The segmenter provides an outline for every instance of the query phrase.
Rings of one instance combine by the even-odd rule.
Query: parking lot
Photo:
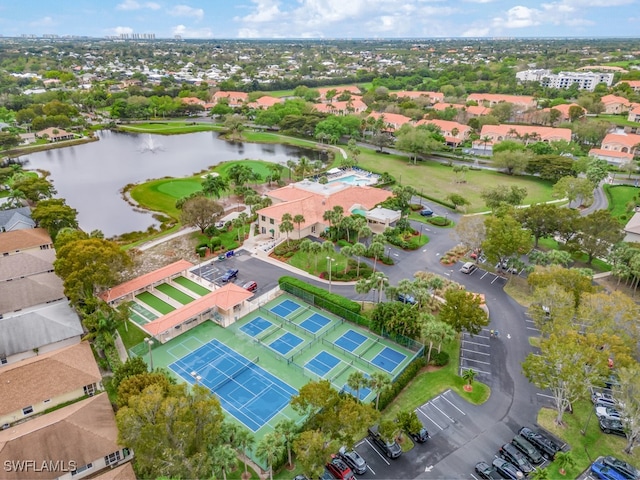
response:
[[[463,335],[460,353],[460,376],[466,370],[472,369],[476,374],[476,380],[483,382],[487,382],[490,376],[491,356],[491,342],[498,339],[491,338],[490,329],[484,329],[478,335],[472,335],[464,331]]]
[[[231,283],[241,286],[250,281],[256,281],[258,285],[258,289],[253,293],[259,295],[264,291],[274,287],[277,282],[277,278],[272,279],[270,275],[262,272],[262,268],[252,268],[255,267],[263,267],[262,263],[258,260],[253,259],[246,251],[236,251],[234,255],[222,260],[216,258],[200,265],[190,270],[193,274],[199,276],[212,285],[222,286],[221,278],[228,269],[235,268],[239,270],[238,276]]]

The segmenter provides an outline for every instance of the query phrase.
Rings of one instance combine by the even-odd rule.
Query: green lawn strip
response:
[[[604,185],[604,190],[608,199],[608,209],[612,216],[617,218],[622,226],[626,224],[633,214],[633,209],[636,204],[640,204],[640,190],[638,187],[618,185],[620,186]]]
[[[245,470],[245,466],[244,462],[238,459],[237,462],[237,467],[232,471],[226,473],[226,480],[238,480],[242,479],[242,476]],[[248,478],[251,480],[259,480],[260,478],[253,468],[249,464],[247,471],[252,475]]]
[[[220,234],[218,236],[221,240],[222,244],[225,248],[225,251],[233,250],[239,247],[243,242],[238,240],[238,228],[233,228],[230,230],[220,230]],[[207,241],[210,239],[205,235],[197,232],[192,234],[194,239],[195,237],[198,243]],[[240,238],[243,239],[249,231],[251,225],[245,225],[241,227]]]
[[[165,302],[151,293],[145,291],[135,296],[140,300],[148,305],[156,311],[164,315],[165,315],[175,310],[175,308],[169,304]]]
[[[207,295],[211,291],[206,288],[191,280],[184,277],[177,277],[171,280],[178,284],[201,296]]]
[[[619,126],[637,127],[639,123],[633,122],[628,120],[628,115],[626,114],[621,115],[609,114],[599,114],[596,118],[600,120],[604,120],[616,125]]]
[[[538,424],[567,443],[570,447],[573,457],[576,461],[576,466],[567,470],[566,478],[577,478],[580,473],[587,469],[598,456],[605,455],[611,455],[637,466],[640,465],[640,450],[636,449],[631,456],[622,452],[627,442],[624,438],[609,434],[605,434],[600,431],[597,418],[593,410],[593,406],[589,400],[574,403],[574,414],[564,413],[563,420],[566,426],[558,427],[555,423],[556,411],[546,408],[541,409],[538,415]],[[549,478],[562,478],[558,471],[557,462],[552,462],[548,468],[550,474]],[[586,427],[586,433],[583,437],[581,431]]]
[[[473,391],[468,393],[463,390],[464,380],[458,374],[460,344],[459,340],[443,346],[443,350],[449,352],[450,360],[446,366],[431,372],[424,370],[413,380],[383,412],[383,419],[394,419],[400,411],[412,411],[430,399],[450,388],[463,398],[474,404],[481,404],[488,399],[490,392],[489,387],[477,381],[473,383]]]
[[[288,263],[293,266],[305,271],[313,275],[318,276],[323,272],[328,273],[328,262],[326,258],[328,255],[336,261],[331,261],[332,272],[340,272],[345,270],[347,264],[348,258],[340,253],[336,252],[330,254],[322,253],[317,256],[317,263],[313,255],[299,251],[297,251],[293,256],[288,259]]]
[[[576,262],[573,266],[575,268],[592,268],[596,273],[601,272],[606,272],[611,271],[611,265],[610,265],[604,261],[597,258],[593,259],[591,266],[587,264],[588,258],[586,254],[579,252],[572,253],[572,259]],[[543,250],[564,250],[566,249],[564,245],[560,244],[553,238],[544,238],[539,240],[539,248]]]
[[[222,130],[221,126],[213,124],[186,122],[161,122],[157,123],[149,122],[151,123],[146,123],[123,125],[118,126],[120,130],[138,133],[148,133],[169,135],[172,134],[178,134],[193,133],[209,131],[217,131]]]
[[[134,346],[144,341],[144,340],[148,335],[139,328],[132,322],[130,322],[126,327],[124,323],[119,323],[117,327],[118,332],[121,338],[126,349],[128,350]]]
[[[168,284],[164,283],[155,287],[156,289],[165,294],[184,305],[192,302],[195,299],[178,289]]]
[[[528,193],[523,203],[528,204],[544,202],[552,200],[552,183],[532,176],[510,176],[499,172],[488,170],[469,170],[465,177],[466,183],[454,183],[455,175],[452,168],[445,164],[429,160],[421,161],[416,165],[411,164],[407,156],[390,154],[381,154],[369,149],[363,148],[359,160],[360,167],[378,172],[386,172],[393,176],[398,184],[413,186],[419,192],[421,191],[433,198],[445,201],[448,195],[455,193],[461,195],[471,203],[468,209],[468,213],[475,213],[487,210],[484,201],[479,194],[489,186],[495,186],[499,185],[507,187],[514,186],[525,187]]]

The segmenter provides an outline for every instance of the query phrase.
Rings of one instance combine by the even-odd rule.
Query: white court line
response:
[[[477,369],[473,369],[475,373],[480,373],[488,375],[492,375],[490,374],[492,373],[484,371]],[[462,372],[462,370],[470,370],[473,368],[467,367],[460,367],[460,371]]]
[[[442,394],[442,398],[446,401],[457,410],[462,414],[466,416],[466,413],[459,408],[445,397],[446,393],[451,392],[451,390],[447,390]]]
[[[366,443],[384,460],[387,465],[390,465],[389,461],[370,443],[368,439],[365,438]]]
[[[465,351],[475,353],[482,355],[485,355],[489,356],[491,354],[488,352],[481,352],[473,350],[462,348],[460,349],[463,351]]]
[[[474,342],[467,340],[463,339],[462,342],[464,343],[468,343],[485,347],[489,348],[489,345],[482,343]]]
[[[451,421],[453,422],[455,420],[449,416],[436,405],[432,402],[430,402],[431,406],[432,406],[437,409],[437,410]]]
[[[443,427],[442,427],[426,414],[422,409],[422,407],[418,407],[417,411],[419,411],[423,415],[430,421],[435,425],[441,430],[443,430]]]
[[[486,365],[490,365],[492,363],[483,361],[476,360],[466,357],[461,357],[465,360],[468,361],[482,364]]]

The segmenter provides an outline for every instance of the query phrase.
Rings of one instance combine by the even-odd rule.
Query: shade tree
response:
[[[458,333],[465,331],[472,335],[476,335],[481,332],[482,328],[489,324],[489,318],[487,313],[481,308],[482,300],[478,295],[468,292],[462,289],[450,289],[445,293],[444,298],[445,302],[442,306],[438,316],[439,320],[448,324]]]

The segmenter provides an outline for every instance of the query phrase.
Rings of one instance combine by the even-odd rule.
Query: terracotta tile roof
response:
[[[560,140],[571,141],[571,130],[567,128],[559,128],[540,126],[516,125],[498,124],[500,125],[483,125],[480,136],[482,137],[489,136],[497,140],[497,137],[510,138],[517,138],[517,136],[513,136],[511,132],[513,130],[521,137],[529,135],[537,134],[542,141],[553,141]]]
[[[173,311],[151,322],[144,325],[143,328],[152,335],[157,335],[185,322],[187,320],[194,317],[212,307],[217,306],[225,310],[227,310],[241,303],[254,295],[254,294],[232,283],[230,283]]]
[[[640,89],[640,80],[621,80],[615,85],[619,85],[623,83],[627,83],[632,89]]]
[[[618,158],[616,159],[626,160],[630,161],[633,160],[633,154],[629,153],[625,153],[617,150],[613,150],[594,148],[589,151],[589,156],[603,157]]]
[[[268,96],[263,96],[259,98],[254,102],[249,103],[250,106],[254,104],[263,107],[269,107],[279,103],[283,103],[283,99],[274,97]]]
[[[49,128],[39,131],[35,134],[39,137],[42,137],[46,135],[51,139],[63,137],[73,136],[73,133],[68,132],[60,128],[54,127],[49,127]]]
[[[468,114],[476,116],[487,115],[490,113],[491,109],[482,105],[474,106],[475,105],[467,106],[459,104],[436,103],[433,107],[434,110],[439,111],[444,111],[446,108],[450,107],[460,111],[466,111]]]
[[[326,99],[326,95],[328,91],[335,90],[336,92],[336,96],[338,96],[345,92],[349,92],[349,93],[357,95],[361,95],[361,91],[360,88],[354,85],[349,86],[327,87],[317,88],[320,95],[321,99]]]
[[[610,94],[608,95],[602,96],[601,101],[605,106],[610,104],[614,104],[629,105],[631,102],[627,99],[626,98]]]
[[[500,94],[478,93],[471,94],[467,97],[467,101],[477,101],[480,105],[483,101],[487,101],[493,104],[495,103],[506,102],[519,105],[528,106],[532,106],[536,104],[534,96],[505,95]]]
[[[88,342],[82,342],[75,345],[37,356],[15,363],[0,368],[0,415],[7,414],[27,406],[40,403],[48,399],[57,397],[71,392],[90,384],[101,382],[101,375]]]
[[[455,121],[423,119],[415,123],[418,125],[427,125],[431,124],[439,127],[445,136],[452,136],[451,132],[455,129],[460,133],[456,136],[458,139],[463,137],[472,129],[468,126]]]
[[[147,286],[192,268],[195,265],[185,260],[180,260],[175,262],[147,274],[138,277],[129,281],[116,286],[107,291],[100,294],[100,298],[107,302],[117,300],[127,295],[137,291]]]
[[[121,448],[117,442],[118,432],[112,407],[106,393],[95,396],[33,419],[0,432],[0,464],[4,465],[5,461],[20,459],[30,459],[39,464],[53,459],[68,462],[74,460],[80,467],[101,458]],[[30,471],[29,476],[30,480],[49,479],[54,478],[58,475],[49,471]],[[2,480],[21,480],[25,478],[24,472],[4,470]]]
[[[196,97],[183,97],[180,99],[182,103],[189,104],[202,105],[203,107],[206,103],[206,102]]]
[[[444,101],[444,94],[440,92],[418,91],[397,91],[395,92],[390,92],[390,94],[395,95],[399,98],[418,98],[422,96],[427,97],[433,101],[433,103],[440,102]]]
[[[549,111],[552,109],[559,111],[562,119],[569,119],[570,117],[569,110],[573,107],[579,107],[582,111],[584,115],[586,113],[586,109],[575,103],[569,104],[563,104],[557,105],[553,107],[543,109],[543,111]]]
[[[364,111],[368,108],[366,104],[359,98],[352,99],[351,102],[347,101],[343,101],[328,103],[322,103],[314,104],[314,108],[318,111],[322,113],[348,113],[350,109],[355,113],[360,113]]]
[[[603,148],[607,145],[619,145],[624,147],[628,147],[632,149],[640,144],[640,134],[622,134],[610,133],[606,135],[601,144]]]
[[[244,92],[232,91],[219,91],[214,93],[213,97],[214,99],[227,98],[232,98],[245,100],[248,98],[248,94]]]
[[[382,117],[384,122],[388,125],[398,128],[403,125],[407,123],[411,123],[412,119],[401,114],[385,113],[373,112],[368,115],[376,120]]]
[[[52,245],[52,241],[47,231],[41,228],[35,228],[33,229],[24,229],[0,233],[0,254],[7,253],[12,253],[18,250],[26,250],[32,248],[38,248],[42,245]]]

